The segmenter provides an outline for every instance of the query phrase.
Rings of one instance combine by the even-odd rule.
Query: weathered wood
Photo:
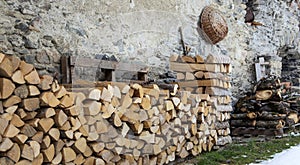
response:
[[[38,123],[39,127],[39,129],[46,133],[47,133],[54,124],[54,120],[51,118],[44,118],[40,119]]]
[[[35,158],[34,159],[32,162],[32,165],[39,165],[43,163],[44,162],[44,158],[42,153],[41,153]]]
[[[40,96],[41,104],[42,106],[46,106],[55,107],[59,105],[60,103],[60,102],[55,96],[52,92],[43,92]]]
[[[33,70],[28,74],[24,76],[25,81],[29,84],[39,84],[41,81],[37,71],[35,69]]]
[[[54,144],[51,144],[47,149],[43,150],[42,149],[44,160],[44,162],[51,162],[53,159],[55,155],[55,151]]]
[[[204,63],[205,62],[204,58],[200,55],[196,55],[196,57],[195,55],[196,63]]]
[[[11,124],[19,128],[25,125],[24,121],[17,115],[15,114],[13,114],[13,116],[10,122]]]
[[[24,145],[22,148],[22,150],[21,157],[31,161],[34,159],[34,155],[33,150],[29,145],[25,144]]]
[[[257,100],[266,100],[270,99],[273,94],[272,90],[259,90],[261,91],[256,91],[256,92],[255,96]]]
[[[27,98],[22,100],[22,104],[25,110],[30,111],[34,111],[40,108],[40,102],[39,98]]]
[[[64,125],[67,121],[68,120],[68,116],[65,114],[63,110],[57,110],[55,115],[54,118],[55,124],[56,124],[60,127]]]
[[[20,70],[16,70],[18,71],[14,72],[11,78],[13,81],[14,82],[18,84],[24,84],[25,82],[24,76]]]
[[[33,151],[33,154],[34,158],[38,157],[38,156],[40,153],[40,148],[41,150],[40,144],[36,141],[30,141],[29,144]]]
[[[185,72],[203,71],[216,72],[221,72],[220,67],[221,69],[221,65],[217,64],[200,64],[188,63],[184,63],[170,62],[170,69],[174,71]]]
[[[255,120],[231,120],[231,126],[241,126],[239,127],[244,126],[255,126],[257,121]]]
[[[53,80],[54,80],[52,76],[48,75],[44,75],[40,77],[40,84],[39,82],[38,87],[42,90],[47,90],[51,89],[51,84],[52,86]]]
[[[3,135],[6,137],[12,138],[16,136],[16,135],[21,131],[12,124],[9,124],[6,129]]]
[[[38,96],[40,93],[39,89],[35,86],[33,85],[28,85],[29,95],[30,96]]]
[[[21,155],[21,151],[19,145],[15,143],[16,144],[13,144],[12,148],[6,153],[4,154],[16,163],[19,161]]]
[[[31,64],[26,63],[25,61],[21,61],[20,64],[19,68],[20,68],[21,71],[24,76],[31,72],[34,68],[35,67]]]
[[[14,91],[15,89],[15,85],[11,80],[4,78],[0,78],[0,98],[5,99],[11,96],[11,95]]]
[[[196,61],[194,57],[190,56],[182,55],[184,56],[180,56],[182,62],[191,63],[195,63]]]
[[[7,77],[11,77],[13,73],[13,66],[11,60],[8,59],[10,58],[5,57],[0,64],[0,76]]]
[[[7,98],[4,102],[3,100],[3,107],[10,107],[21,102],[21,98],[15,95],[10,96],[8,99]]]
[[[58,141],[60,138],[60,130],[57,128],[51,128],[48,133],[50,137],[53,137],[51,138],[55,140],[53,141]]]
[[[61,164],[63,157],[61,152],[57,153],[56,155],[51,162],[53,164]]]
[[[5,152],[9,150],[9,149],[13,147],[14,143],[8,138],[3,138],[2,142],[0,144],[0,150],[1,152]]]

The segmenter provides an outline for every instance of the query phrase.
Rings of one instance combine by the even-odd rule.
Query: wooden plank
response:
[[[170,62],[170,70],[183,72],[187,72],[202,71],[216,72],[220,72],[221,70],[221,68],[219,64],[198,64],[186,63]]]
[[[200,86],[205,87],[215,87],[226,88],[226,89],[230,87],[229,82],[224,81],[216,79],[210,79],[206,80],[198,80],[186,81],[178,82],[179,86],[182,87],[202,87]]]

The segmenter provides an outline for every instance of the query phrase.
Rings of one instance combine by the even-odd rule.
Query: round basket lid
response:
[[[204,32],[204,36],[213,44],[215,44],[225,38],[228,32],[228,27],[226,22],[220,11],[210,6],[208,6],[204,8],[200,17],[200,22],[201,28],[203,31]]]

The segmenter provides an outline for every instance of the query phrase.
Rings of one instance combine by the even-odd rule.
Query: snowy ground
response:
[[[254,164],[256,163],[249,164],[252,165],[295,165],[300,164],[300,145],[296,146],[294,146],[289,149],[285,150],[280,153],[275,154],[272,159],[264,161],[260,163]]]

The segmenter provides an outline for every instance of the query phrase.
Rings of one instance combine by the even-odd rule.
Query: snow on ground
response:
[[[267,160],[260,163],[253,163],[249,165],[295,165],[300,164],[300,145],[296,146],[294,146],[289,149],[283,151],[274,155],[272,159]]]

